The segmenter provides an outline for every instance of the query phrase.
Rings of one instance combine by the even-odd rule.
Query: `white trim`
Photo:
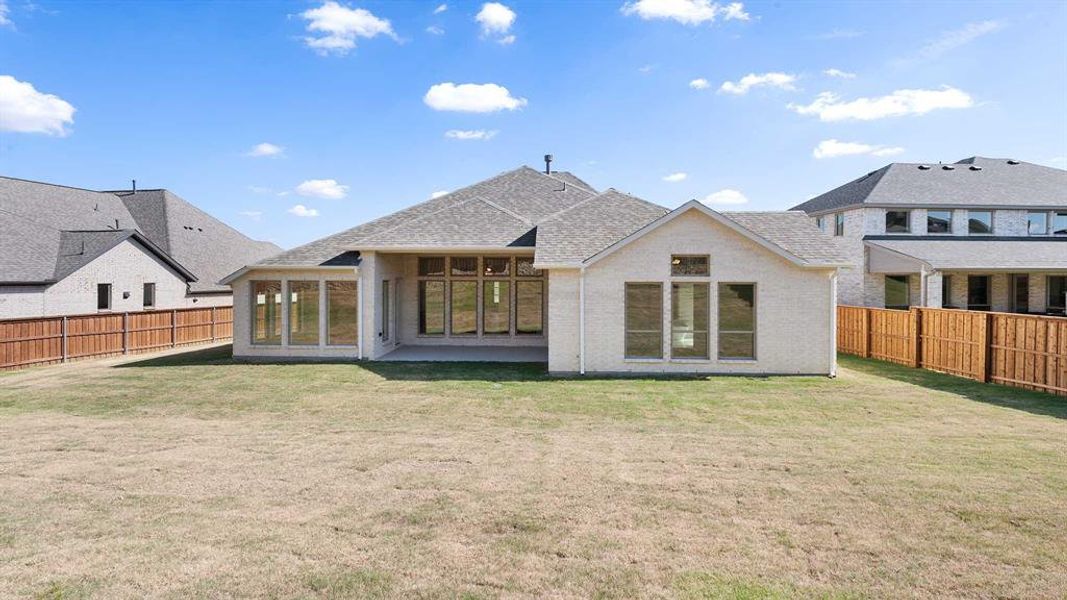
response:
[[[838,274],[836,271],[831,273],[830,278],[830,335],[831,333],[829,354],[830,364],[829,377],[836,378],[837,374],[837,291]]]
[[[363,306],[365,301],[363,269],[356,268],[357,280],[357,321],[358,325],[357,332],[357,359],[362,360],[364,356],[364,341],[366,325],[363,318],[364,312]]]
[[[585,281],[585,269],[584,267],[579,270],[579,368],[580,375],[585,375]]]
[[[494,255],[533,255],[536,247],[530,246],[406,246],[387,246],[355,245],[345,248],[345,251],[361,251],[386,253],[419,253],[445,256],[457,253],[484,253]]]
[[[257,271],[342,271],[353,269],[353,266],[314,266],[260,265],[248,265],[228,275],[219,282],[220,285],[228,285],[237,279],[248,273]]]

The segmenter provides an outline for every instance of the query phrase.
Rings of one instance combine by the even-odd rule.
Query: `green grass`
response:
[[[1061,597],[1067,586],[1067,399],[844,356],[839,378],[790,377],[549,378],[541,365],[437,364],[235,364],[222,348],[114,365],[79,363],[6,375],[0,398],[0,597],[221,597],[330,598],[357,597],[679,597],[684,598]]]

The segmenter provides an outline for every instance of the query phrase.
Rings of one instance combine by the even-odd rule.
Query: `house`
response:
[[[235,302],[234,355],[250,359],[329,358],[384,360],[530,360],[546,362],[552,373],[835,373],[835,274],[844,261],[833,243],[800,212],[719,213],[693,200],[673,211],[612,188],[601,192],[571,173],[522,167],[245,267],[223,280],[233,286]]]
[[[167,190],[94,191],[0,176],[0,319],[108,312],[230,305],[233,297],[228,286],[218,284],[220,278],[240,266],[280,252],[276,245],[252,240]]]
[[[951,164],[890,164],[794,207],[810,215],[821,229],[837,237],[854,268],[842,272],[838,283],[841,304],[893,308],[920,306],[1064,315],[1067,292],[1067,171],[1014,160],[970,157]]]

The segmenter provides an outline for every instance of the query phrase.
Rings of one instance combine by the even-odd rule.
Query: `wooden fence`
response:
[[[837,338],[840,352],[941,372],[985,382],[992,382],[1067,396],[1067,318],[1031,315],[928,308],[913,308],[907,311],[849,306],[839,306]]]
[[[173,347],[232,339],[233,323],[233,308],[229,306],[164,310],[129,313],[113,313],[6,320],[0,321],[0,369],[5,370],[93,357],[146,352]]]

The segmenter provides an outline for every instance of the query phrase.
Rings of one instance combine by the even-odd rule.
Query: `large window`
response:
[[[671,276],[707,276],[710,274],[709,265],[709,257],[705,255],[701,256],[671,255]]]
[[[1034,236],[1048,235],[1048,213],[1043,211],[1033,211],[1028,213],[1027,217],[1028,229],[1028,234]]]
[[[255,310],[253,317],[253,326],[252,343],[266,345],[280,345],[282,334],[282,289],[281,282],[277,280],[271,281],[252,281],[251,285]]]
[[[708,330],[709,322],[709,283],[673,283],[671,299],[671,358],[709,358]]]
[[[485,280],[483,284],[483,333],[489,335],[510,334],[510,282],[506,281]]]
[[[952,211],[944,210],[929,210],[927,213],[927,233],[934,234],[948,234],[952,232]]]
[[[544,281],[523,281],[516,281],[516,333],[522,335],[538,335],[543,333]]]
[[[445,272],[445,257],[418,257],[418,272],[419,276],[444,276]]]
[[[991,306],[990,301],[990,277],[983,275],[970,275],[968,278],[968,287],[967,308],[970,310],[990,310]]]
[[[1067,235],[1067,212],[1056,212],[1053,216],[1052,231],[1053,235]]]
[[[885,280],[884,304],[886,308],[895,309],[908,309],[910,305],[909,295],[909,279],[907,275],[886,275]]]
[[[420,281],[418,287],[419,315],[419,325],[418,334],[423,335],[443,335],[445,331],[445,281]]]
[[[968,213],[968,234],[993,234],[993,211],[982,211],[970,210]]]
[[[1013,274],[1010,276],[1011,290],[1011,306],[1012,312],[1021,313],[1029,313],[1029,275],[1025,274]]]
[[[327,315],[327,345],[356,345],[358,341],[359,324],[358,319],[358,289],[356,281],[328,281],[326,285]]]
[[[723,359],[755,359],[756,353],[755,341],[756,333],[756,301],[754,284],[720,283],[718,287],[718,358]]]
[[[845,232],[845,217],[844,213],[835,213],[834,216],[834,236],[843,236]]]
[[[143,283],[142,304],[143,308],[151,308],[155,306],[155,299],[156,283]]]
[[[103,311],[110,310],[112,305],[112,284],[97,284],[97,309]]]
[[[474,280],[451,281],[451,335],[472,335],[477,333],[477,292],[478,282]]]
[[[910,211],[904,210],[888,210],[885,215],[885,225],[886,233],[906,233],[910,232]]]
[[[663,334],[662,285],[658,283],[625,283],[625,313],[625,347],[624,352],[626,358],[644,358],[659,359],[663,357],[662,338]]]
[[[1048,312],[1056,314],[1067,314],[1067,276],[1049,276],[1047,280],[1047,308]]]
[[[290,281],[288,285],[290,298],[289,327],[289,345],[319,345],[319,281]]]
[[[942,307],[948,308],[952,306],[952,275],[942,275],[942,285],[941,289],[942,293]]]

